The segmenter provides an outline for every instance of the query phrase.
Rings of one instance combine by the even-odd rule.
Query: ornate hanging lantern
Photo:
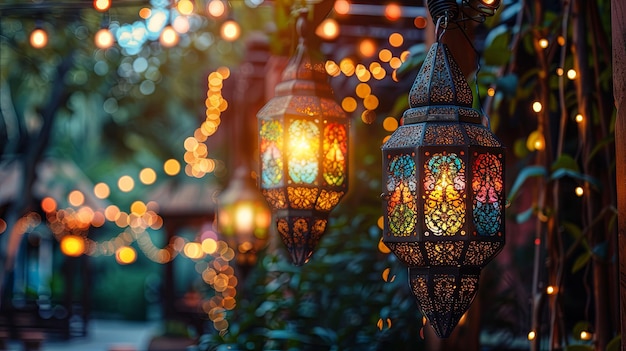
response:
[[[398,259],[409,267],[410,285],[422,312],[430,322],[439,337],[448,337],[476,295],[481,270],[504,246],[504,148],[489,128],[480,112],[472,108],[473,98],[469,85],[446,45],[436,42],[430,49],[409,94],[409,109],[404,112],[404,125],[398,128],[383,146],[383,199],[384,225],[383,240]]]
[[[224,192],[219,197],[218,225],[221,233],[231,247],[235,250],[237,263],[242,266],[247,267],[254,265],[256,261],[256,254],[266,245],[271,215],[265,200],[259,192],[247,168],[243,166],[237,169],[233,178]]]
[[[297,21],[299,44],[295,53],[283,73],[282,80],[276,87],[275,96],[258,112],[261,174],[260,187],[274,213],[278,231],[295,265],[302,265],[308,261],[326,228],[329,213],[346,193],[348,184],[348,120],[342,108],[336,103],[323,64],[313,59],[308,50],[305,37],[307,11],[302,11]]]

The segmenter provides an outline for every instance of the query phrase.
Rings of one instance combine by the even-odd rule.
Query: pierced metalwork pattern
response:
[[[409,147],[413,147],[419,145],[422,137],[423,126],[420,124],[414,124],[410,125],[400,126],[392,135],[383,146],[383,150],[394,148]]]
[[[388,195],[387,206],[387,221],[389,230],[393,236],[399,237],[406,236],[415,235],[417,209],[417,182],[415,161],[411,155],[395,155],[389,162],[387,168],[387,175],[386,190]]]
[[[471,90],[461,70],[451,54],[447,46],[443,44],[435,43],[431,47],[419,72],[410,92],[409,99],[409,105],[411,108],[425,105],[452,105],[467,106],[471,107],[473,99]]]
[[[286,199],[284,192],[282,188],[276,189],[261,189],[263,194],[271,208],[275,210],[287,208],[287,204]]]
[[[460,145],[465,144],[465,140],[463,134],[459,128],[459,124],[453,123],[455,124],[428,124],[424,136],[423,145]]]
[[[461,277],[460,291],[459,289],[458,311],[459,310],[463,311],[467,310],[473,299],[478,289],[479,279],[479,275],[465,275]]]
[[[288,134],[287,157],[289,176],[293,182],[303,184],[312,184],[316,181],[319,170],[319,164],[317,152],[319,148],[320,140],[320,130],[319,125],[312,121],[304,119],[292,120],[288,128]]]
[[[424,244],[425,249],[430,265],[457,265],[460,261],[462,251],[465,243],[461,241],[447,242],[436,242],[426,241]]]
[[[398,259],[408,266],[424,266],[425,262],[421,252],[419,248],[419,243],[415,242],[385,242],[385,245],[395,254]]]
[[[319,189],[315,188],[299,187],[287,187],[288,198],[290,203],[291,207],[295,209],[312,209],[315,203]]]
[[[464,265],[468,265],[483,266],[491,260],[499,250],[502,244],[501,242],[497,241],[493,242],[489,241],[470,241],[465,257]]]
[[[469,139],[471,145],[476,145],[492,147],[502,147],[501,143],[497,140],[491,131],[485,127],[473,125],[468,125],[464,125],[464,126]]]
[[[315,209],[322,211],[331,211],[338,203],[344,194],[344,192],[330,191],[322,189],[316,204]]]
[[[323,111],[322,110],[319,97],[313,96],[304,96],[301,95],[297,96],[293,96],[290,104],[290,108],[298,114],[308,116],[321,116]]]
[[[335,101],[331,99],[322,98],[321,101],[322,116],[326,118],[345,118],[345,113],[341,106]]]
[[[434,153],[424,164],[424,177],[423,181],[424,195],[424,218],[426,227],[435,235],[453,236],[458,234],[465,235],[461,230],[465,222],[466,205],[464,200],[466,196],[465,183],[465,172],[466,166],[462,159],[455,153]]]
[[[278,231],[295,265],[301,265],[307,262],[311,256],[321,237],[325,229],[327,223],[327,219],[311,217],[287,217],[278,219],[277,224]]]
[[[429,85],[430,75],[436,54],[436,50],[432,47],[428,52],[423,64],[415,80],[409,93],[409,106],[413,108],[419,106],[428,105],[430,101],[429,96],[430,92],[428,88]]]
[[[261,188],[268,188],[283,185],[283,179],[282,172],[283,166],[283,158],[282,154],[283,140],[283,129],[281,124],[277,121],[262,121],[260,131],[260,143],[261,165]]]
[[[324,128],[323,151],[323,159],[322,166],[323,170],[322,174],[326,185],[335,186],[340,186],[343,184],[346,174],[348,145],[346,125],[337,123],[329,123]]]
[[[289,105],[292,96],[276,96],[267,103],[256,115],[261,119],[270,119],[270,118],[283,115]]]
[[[426,278],[422,276],[412,277],[410,280],[413,292],[417,299],[421,310],[423,314],[428,315],[432,314],[434,310],[434,305],[430,295]]]
[[[472,167],[472,189],[474,193],[473,204],[473,220],[479,235],[488,236],[492,236],[496,234],[501,227],[502,217],[502,206],[501,202],[503,187],[503,169],[502,164],[496,155],[488,154],[479,154],[474,160]]]

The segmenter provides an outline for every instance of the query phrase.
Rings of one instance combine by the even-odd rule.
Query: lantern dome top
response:
[[[405,111],[403,116],[405,124],[410,124],[429,121],[441,121],[481,123],[483,119],[480,112],[472,108],[473,96],[470,88],[461,70],[445,44],[436,42],[431,47],[409,93],[409,109]]]

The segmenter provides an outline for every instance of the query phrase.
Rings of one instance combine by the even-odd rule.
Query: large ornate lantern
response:
[[[299,44],[295,53],[283,73],[282,80],[276,87],[275,96],[258,112],[260,152],[260,187],[274,213],[278,231],[295,265],[302,265],[308,261],[326,228],[329,213],[346,193],[348,182],[348,120],[343,110],[336,102],[323,64],[313,59],[308,50],[305,38],[306,12],[302,11],[297,21]]]
[[[481,270],[504,246],[504,148],[486,124],[480,112],[472,108],[473,99],[471,90],[459,67],[444,44],[434,43],[430,49],[409,94],[409,109],[404,112],[404,125],[398,128],[383,146],[383,200],[384,222],[383,241],[398,258],[409,267],[410,285],[422,312],[430,322],[439,337],[448,337],[476,295]]]

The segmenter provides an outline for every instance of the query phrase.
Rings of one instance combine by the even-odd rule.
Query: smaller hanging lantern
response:
[[[271,214],[265,200],[256,187],[248,169],[242,166],[237,169],[233,178],[224,192],[219,195],[218,227],[226,242],[235,250],[237,263],[246,267],[256,264],[257,252],[263,248],[267,241],[269,228],[271,220]]]
[[[336,103],[323,64],[313,59],[308,50],[305,37],[307,12],[302,10],[296,24],[300,44],[283,73],[282,80],[276,87],[275,96],[258,112],[261,174],[260,187],[274,213],[278,231],[295,265],[301,266],[308,261],[326,228],[329,213],[346,193],[348,184],[348,120],[342,108]]]
[[[430,49],[409,94],[409,109],[403,113],[404,125],[398,128],[383,146],[383,199],[384,225],[383,240],[398,259],[409,267],[410,285],[422,312],[430,322],[439,337],[448,337],[473,300],[478,290],[480,271],[504,246],[504,148],[485,123],[486,119],[480,112],[472,108],[473,98],[469,85],[447,47],[437,41]]]

